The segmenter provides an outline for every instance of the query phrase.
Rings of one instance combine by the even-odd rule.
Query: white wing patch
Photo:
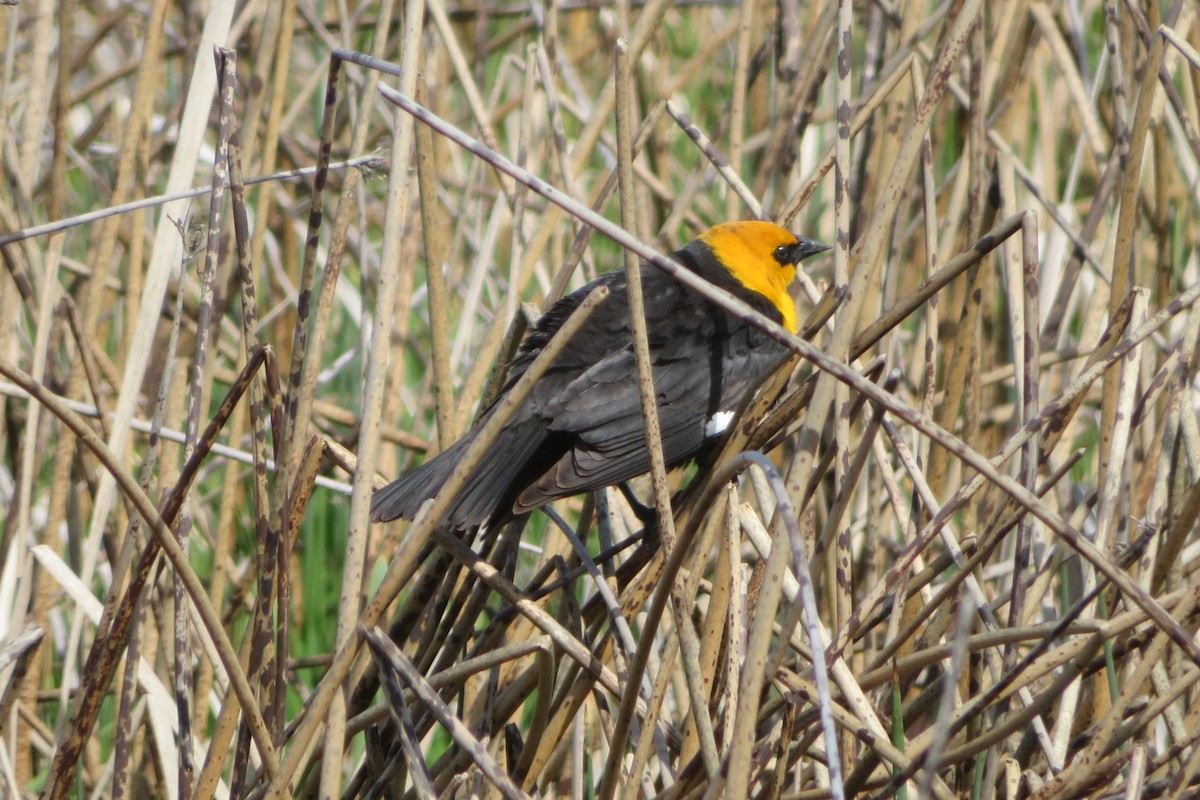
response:
[[[714,437],[719,435],[725,431],[731,422],[734,416],[734,411],[719,411],[709,418],[705,426],[705,437]]]

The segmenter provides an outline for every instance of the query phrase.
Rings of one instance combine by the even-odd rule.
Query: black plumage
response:
[[[503,397],[581,301],[600,283],[611,293],[550,366],[480,461],[441,521],[452,530],[494,523],[528,512],[552,500],[619,483],[650,470],[628,310],[626,274],[622,271],[608,274],[552,305],[525,339],[510,366]],[[784,357],[785,349],[762,332],[697,296],[657,269],[643,263],[641,271],[649,344],[666,463],[678,467],[697,456],[718,437],[740,402]],[[480,428],[494,409],[494,404],[482,413],[474,428],[444,452],[375,493],[370,511],[375,521],[414,517],[422,503],[442,489]],[[748,290],[702,236],[672,255],[675,259],[715,285],[730,291],[776,322],[785,322],[779,300]],[[769,226],[790,238],[785,246],[768,249],[764,269],[789,269],[804,257],[828,248]],[[769,223],[734,223],[765,227]]]

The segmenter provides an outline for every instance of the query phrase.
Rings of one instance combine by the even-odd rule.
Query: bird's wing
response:
[[[549,430],[571,433],[575,444],[518,496],[514,509],[516,513],[536,507],[551,499],[611,485],[647,472],[649,465],[635,359],[629,350],[613,355],[591,368],[565,389],[558,402],[547,409]],[[654,359],[656,395],[664,457],[669,466],[681,463],[697,455],[706,441],[705,423],[729,396],[746,391],[744,381],[740,390],[726,382],[725,392],[705,364],[691,365],[683,361]]]
[[[536,357],[571,315],[594,289],[602,285],[607,286],[611,294],[605,302],[612,308],[624,304],[627,288],[625,275],[622,271],[603,275],[584,287],[560,299],[549,307],[524,338],[516,355],[507,368],[507,377],[501,395],[509,390],[524,373]],[[597,347],[628,340],[628,315],[601,313],[598,309],[560,355],[551,371],[581,370],[598,358],[595,352]]]

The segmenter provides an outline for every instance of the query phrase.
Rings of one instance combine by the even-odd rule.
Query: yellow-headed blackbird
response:
[[[440,522],[454,529],[466,529],[519,516],[556,499],[620,483],[650,470],[630,323],[625,271],[607,274],[552,305],[526,337],[509,369],[506,393],[582,300],[600,283],[611,292],[538,381],[476,467]],[[679,466],[701,454],[729,424],[742,398],[782,361],[784,347],[754,327],[700,297],[649,264],[640,265],[649,343],[665,460],[669,466]],[[678,262],[795,333],[798,315],[788,290],[800,261],[829,247],[797,236],[772,223],[754,221],[719,224],[671,255]],[[412,518],[424,501],[437,494],[454,471],[494,405],[482,413],[475,427],[447,450],[374,494],[371,509],[373,521]]]

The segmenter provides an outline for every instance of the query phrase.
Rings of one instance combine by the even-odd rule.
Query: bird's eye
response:
[[[773,257],[779,264],[784,265],[792,263],[790,249],[786,246],[781,245],[776,248],[773,253]]]

